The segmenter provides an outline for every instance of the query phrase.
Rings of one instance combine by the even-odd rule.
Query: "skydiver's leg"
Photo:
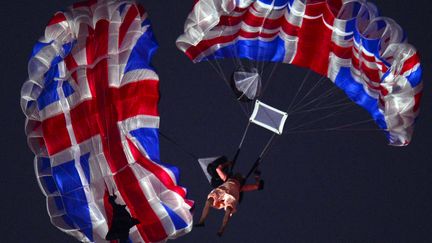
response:
[[[205,226],[204,225],[204,223],[208,215],[209,211],[210,208],[214,201],[214,199],[212,198],[208,198],[202,212],[202,214],[198,224],[195,225],[195,227]]]
[[[231,207],[227,207],[227,209],[226,209],[222,224],[218,232],[217,233],[218,236],[222,236],[223,233],[228,223],[230,218],[231,218],[232,209]]]

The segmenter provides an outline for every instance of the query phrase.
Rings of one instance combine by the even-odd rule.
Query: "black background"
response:
[[[428,0],[408,1],[404,0],[380,1],[376,2],[384,16],[394,18],[407,32],[411,43],[421,52],[424,71],[424,94],[421,117],[418,121],[412,143],[407,147],[392,147],[387,145],[383,134],[376,132],[328,132],[286,135],[279,138],[268,155],[262,168],[266,184],[264,191],[247,194],[237,213],[231,222],[223,238],[219,239],[216,234],[223,212],[211,211],[207,227],[196,229],[176,241],[181,242],[427,242],[432,242],[432,182],[431,139],[432,133],[431,90],[430,79],[431,75],[432,3]],[[45,207],[45,200],[37,185],[33,168],[33,155],[27,146],[24,131],[24,117],[19,106],[20,88],[27,76],[27,61],[34,43],[42,34],[47,22],[55,12],[69,5],[74,1],[20,0],[0,2],[1,30],[1,104],[2,108],[1,129],[1,164],[0,185],[1,191],[0,242],[74,242],[74,239],[61,232],[51,225]],[[193,4],[192,0],[171,0],[145,1],[140,1],[149,12],[160,47],[153,62],[160,76],[162,98],[160,103],[161,129],[185,148],[201,157],[233,153],[247,120],[225,86],[208,64],[193,64],[175,46],[175,40],[182,31],[184,21]],[[189,197],[197,202],[196,220],[202,208],[203,202],[210,188],[195,161],[170,143],[161,139],[162,160],[180,166],[182,179],[181,183],[189,189]],[[275,80],[281,81],[273,87],[271,95],[264,101],[279,106],[281,91],[291,88],[291,80],[298,82],[303,78],[304,70],[280,64]],[[246,170],[270,134],[254,127],[246,144],[247,149],[240,159],[239,170]]]

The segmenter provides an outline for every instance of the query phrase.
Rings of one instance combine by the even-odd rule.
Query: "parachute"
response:
[[[116,201],[113,205],[125,205],[128,211],[138,224],[130,229],[129,238],[132,242],[158,242],[179,237],[192,229],[192,216],[190,212],[193,202],[186,198],[186,189],[178,185],[179,170],[175,167],[161,162],[159,151],[159,115],[158,111],[159,91],[159,79],[150,63],[157,46],[147,14],[143,7],[131,1],[102,0],[96,1],[91,0],[75,4],[67,9],[54,15],[45,30],[45,34],[34,47],[28,66],[29,78],[22,87],[21,106],[27,118],[25,128],[29,146],[35,154],[34,164],[38,182],[46,198],[47,208],[52,223],[59,229],[83,242],[104,242],[113,220],[113,209],[108,197],[115,195]]]
[[[198,0],[195,4],[185,23],[184,32],[177,40],[176,45],[194,62],[208,61],[227,58],[241,58],[259,62],[285,63],[307,68],[329,79],[344,92],[351,101],[366,109],[379,128],[385,132],[390,145],[399,146],[408,145],[411,140],[415,121],[419,113],[419,106],[422,93],[422,72],[419,56],[415,48],[407,42],[407,37],[401,27],[392,19],[380,16],[376,6],[364,0]],[[234,89],[238,98],[255,100],[261,96],[260,78],[256,71],[251,70],[236,70],[233,76]]]

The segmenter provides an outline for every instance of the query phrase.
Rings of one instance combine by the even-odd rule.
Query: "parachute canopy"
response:
[[[343,90],[350,99],[368,111],[380,129],[386,132],[390,145],[406,145],[410,142],[416,118],[419,113],[419,107],[422,90],[422,71],[418,54],[415,48],[407,42],[407,38],[401,27],[392,19],[379,16],[379,12],[373,4],[362,0],[200,0],[195,4],[185,23],[184,32],[177,40],[177,46],[194,62],[233,57],[244,58],[248,60],[286,63],[308,68],[319,74],[329,78],[336,86]],[[238,88],[249,98],[253,96],[249,90]],[[255,79],[253,74],[237,80]]]
[[[159,122],[158,104],[159,96],[159,79],[150,62],[157,47],[147,14],[143,7],[130,1],[99,0],[76,3],[65,11],[55,14],[45,29],[45,34],[34,47],[29,63],[29,79],[22,87],[21,102],[22,108],[27,117],[26,130],[29,146],[35,154],[35,169],[40,186],[46,197],[48,212],[52,222],[56,227],[84,242],[104,242],[113,217],[112,207],[108,201],[108,195],[117,195],[117,203],[125,206],[132,216],[141,222],[130,230],[129,239],[134,242],[158,242],[177,237],[190,231],[192,226],[192,217],[190,210],[193,203],[186,199],[186,189],[178,185],[178,169],[160,161],[158,132]]]

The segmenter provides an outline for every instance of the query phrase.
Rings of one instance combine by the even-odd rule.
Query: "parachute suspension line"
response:
[[[375,121],[373,119],[369,119],[361,121],[349,123],[334,127],[328,128],[315,128],[303,130],[297,130],[297,129],[305,126],[328,118],[336,115],[336,113],[343,112],[341,113],[347,112],[351,112],[356,109],[346,109],[356,105],[346,97],[343,98],[329,104],[323,107],[319,107],[319,104],[312,108],[313,109],[297,111],[291,112],[291,115],[309,114],[315,111],[323,110],[333,108],[342,107],[338,111],[316,120],[305,123],[302,122],[306,120],[306,116],[294,123],[299,124],[293,128],[286,131],[285,134],[310,133],[314,132],[343,131],[387,131],[387,129],[377,129],[365,128],[349,129],[345,129],[353,126],[367,123]],[[340,100],[345,100],[348,102],[343,103],[339,103]]]
[[[327,105],[331,106],[332,105],[339,105],[344,103],[345,102],[350,101],[347,97],[343,97],[343,98],[337,100],[329,103]]]
[[[257,68],[259,72],[259,74],[262,78],[264,72],[265,62],[266,61],[261,61],[260,63],[258,60],[257,66],[258,64],[258,68]]]
[[[333,117],[337,115],[342,112],[346,111],[349,108],[355,105],[356,104],[352,103],[351,104],[344,106],[337,110],[325,116],[321,116],[320,118],[309,121],[305,123],[304,120],[306,119],[301,119],[299,123],[293,128],[288,130],[289,131],[293,131],[299,128],[304,127],[308,125],[313,124],[319,121],[322,121],[331,117]]]
[[[314,89],[320,85],[317,84],[321,84],[321,81],[325,79],[327,79],[327,77],[323,76],[320,79],[304,97],[293,107],[293,112],[294,112],[305,107],[310,104],[315,102],[317,100],[313,99],[310,103],[309,101],[306,105],[302,105],[299,109],[297,109],[300,104],[301,106],[302,101],[310,95]],[[337,89],[337,86],[334,86],[329,90],[331,95],[323,97],[324,98],[326,98],[332,96],[332,92],[336,89]],[[344,55],[350,50],[349,49],[344,51]],[[320,96],[315,99],[321,99],[321,96]],[[320,104],[319,102],[318,106]],[[328,105],[330,105],[329,103]]]
[[[328,118],[333,116],[340,112],[346,112],[347,108],[348,108],[355,104],[351,102],[347,97],[340,99],[328,99],[338,93],[336,92],[339,90],[337,86],[334,86],[325,92],[316,97],[310,101],[306,101],[307,99],[313,92],[315,90],[322,85],[326,77],[323,76],[319,78],[303,97],[297,102],[300,93],[305,86],[305,82],[307,81],[310,74],[310,69],[305,76],[290,105],[287,111],[290,114],[306,114],[307,116],[300,119],[296,119],[295,126],[284,133],[288,134],[292,134],[298,132],[330,131],[335,131],[340,130],[344,128],[368,122],[374,119],[370,119],[366,121],[358,122],[353,123],[331,128],[313,129],[306,130],[300,131],[298,129],[317,122]],[[325,116],[315,120],[309,121],[305,123],[303,121],[307,118],[309,114],[315,111],[325,110],[332,108],[342,108],[338,110]],[[309,106],[310,108],[306,110],[301,110]],[[378,129],[375,131],[382,130],[383,129]]]
[[[261,95],[265,95],[264,94],[269,85],[272,80],[272,78],[279,64],[279,63],[275,62],[277,63],[273,63],[273,67],[267,79],[266,78],[266,82],[264,88],[262,90]]]
[[[236,62],[234,64],[238,67],[243,67],[243,64],[241,58],[239,56],[239,54],[238,54],[236,45],[234,45],[234,53],[233,58],[234,56],[233,60]]]
[[[327,103],[327,98],[329,98],[338,94],[338,92],[341,93],[342,91],[335,88],[327,95],[321,99],[317,100],[319,101],[311,108],[318,108],[322,106],[326,106],[340,104],[345,103],[341,101],[348,101],[350,100],[346,97],[337,101],[338,102],[333,102]]]
[[[221,65],[217,59],[216,57],[214,58],[215,64],[212,63],[210,59],[209,59],[208,63],[209,62],[213,68],[219,75],[224,81],[228,87],[231,92],[232,90],[230,83],[230,82],[226,76]],[[237,101],[239,105],[246,117],[248,117],[250,113],[250,111],[249,107],[245,106],[247,107],[245,108],[240,101],[239,99],[238,101],[234,94],[233,93],[233,95],[234,97]],[[232,58],[235,66],[238,65],[243,66],[243,65],[240,59],[238,56],[237,52],[235,52],[233,56],[236,58]],[[230,51],[232,55],[232,50],[230,50]],[[235,50],[236,51],[236,47]]]
[[[262,151],[259,157],[260,158],[262,159],[268,151],[270,149],[270,145],[272,145],[272,143],[275,137],[276,137],[276,133],[273,133],[273,135],[271,137],[268,141],[266,145]]]
[[[255,67],[254,66],[253,62],[250,58],[246,58],[248,62],[249,66],[249,68]]]
[[[298,105],[301,105],[301,102],[311,94],[314,89],[320,85],[317,85],[322,83],[320,82],[328,77],[322,76],[319,80],[305,96],[295,105],[294,104],[293,110],[297,110]],[[326,96],[326,94],[323,98],[331,97],[333,95],[333,91],[337,90],[338,87],[337,86],[333,86],[329,91],[329,96]],[[299,109],[303,108],[310,104],[310,103],[300,107]],[[344,51],[344,55],[350,50],[349,49]],[[313,99],[311,103],[315,102],[317,100]],[[321,102],[320,101],[317,105],[317,106],[321,104]],[[317,99],[321,99],[322,98],[320,97],[317,97]],[[329,104],[327,105],[331,105],[333,104]]]
[[[300,101],[295,104],[292,108],[293,110],[297,109],[295,108],[302,103],[315,89],[316,88],[318,87],[322,80],[326,79],[325,78],[323,75],[314,85],[300,100]]]
[[[226,77],[225,72],[224,72],[222,67],[220,63],[217,59],[218,58],[214,59],[216,64],[222,75],[224,80],[227,82],[228,82],[228,78]]]
[[[236,39],[234,40],[233,41],[233,48],[231,49],[229,49],[229,51],[232,56],[233,57],[228,59],[232,59],[235,68],[236,67],[243,67],[243,64],[238,54],[236,45],[237,43],[237,39]],[[219,37],[224,33],[227,26],[228,25],[224,25],[223,29],[224,30],[220,32]]]
[[[334,108],[342,106],[344,106],[352,104],[352,102],[348,102],[346,103],[338,104],[334,105],[324,106],[325,107],[314,108],[312,109],[299,111],[291,112],[290,115],[298,114],[303,113],[307,113],[315,111],[323,110],[327,109]]]
[[[248,132],[251,123],[250,119],[249,121],[242,136],[242,138],[239,145],[237,150],[233,158],[232,163],[233,161],[230,171],[230,173],[232,173],[239,155],[244,142]]]
[[[303,123],[307,119],[308,115],[312,113],[314,111],[318,111],[327,109],[340,107],[342,108],[346,107],[346,108],[350,107],[354,105],[354,103],[350,101],[347,97],[340,99],[335,102],[334,101],[329,103],[325,101],[330,97],[336,94],[337,87],[333,87],[332,89],[326,92],[321,95],[316,99],[307,103],[299,108],[294,109],[291,113],[291,114],[295,114],[300,115],[306,114],[306,116],[302,116],[302,118],[301,119],[297,119],[297,124]],[[307,110],[303,110],[302,108],[306,108],[307,107],[311,104],[312,104],[315,103],[315,105],[314,105]],[[326,105],[322,105],[322,103],[327,103]],[[327,117],[331,117],[333,115],[331,115]],[[345,101],[346,102],[341,102],[341,101]]]
[[[241,141],[238,147],[240,150],[242,147],[248,132],[249,126],[250,128],[251,121],[249,120],[245,130],[242,137]]]
[[[367,119],[367,120],[356,122],[351,123],[349,124],[343,125],[336,127],[330,129],[334,130],[338,130],[342,128],[345,128],[354,126],[359,124],[363,124],[371,121],[374,121],[374,119]],[[376,129],[379,130],[383,130],[381,129]]]
[[[233,42],[233,46],[232,51],[230,48],[230,52],[233,57],[232,57],[234,64],[234,65],[236,68],[239,67],[243,67],[243,64],[237,50],[237,40],[236,38],[234,44]],[[226,27],[227,26],[223,27],[226,28]],[[221,33],[222,35],[222,32]]]
[[[210,60],[208,62],[224,81],[225,83],[228,87],[235,100],[237,101],[241,109],[247,118],[249,115],[249,114],[247,110],[245,110],[245,109],[239,100],[237,100],[237,98],[233,92],[230,84],[224,73],[222,68],[217,60],[218,59],[213,59],[216,61],[214,65]],[[215,67],[217,66],[217,68]],[[216,63],[216,66],[215,65]]]
[[[215,60],[213,64],[213,61],[209,59],[208,62],[211,66],[216,72],[220,77],[221,79],[225,80],[227,79],[223,71],[223,70],[216,59],[213,60]]]
[[[306,107],[320,100],[325,99],[332,96],[337,88],[336,85],[325,92],[321,94],[317,97],[310,101],[309,101],[305,104],[298,107],[297,108],[292,110],[291,113],[293,113]]]
[[[375,120],[373,119],[369,119],[367,120],[361,121],[335,127],[331,128],[321,129],[314,129],[306,130],[294,131],[290,131],[286,132],[286,134],[303,133],[322,132],[333,131],[337,131],[341,132],[346,131],[344,132],[359,131],[378,131],[382,132],[383,130],[383,129],[345,129],[343,128],[348,128],[357,125],[367,123]],[[386,129],[385,128],[384,131],[389,131]]]
[[[266,145],[262,151],[260,155],[254,163],[251,168],[248,172],[245,177],[244,183],[246,183],[246,182],[253,172],[256,170],[263,160],[265,156],[271,147],[271,146],[273,143],[274,139],[276,136],[275,132],[268,141]]]
[[[224,75],[219,71],[221,70],[217,70],[219,69],[215,66],[215,63],[214,65],[210,59],[208,62],[210,65],[221,79],[224,79]]]
[[[326,132],[378,132],[387,131],[389,130],[375,129],[336,129],[312,129],[310,130],[302,130],[289,132],[283,133],[286,134],[300,134],[309,133]]]
[[[166,140],[171,143],[181,151],[188,155],[195,160],[198,160],[198,158],[194,153],[190,152],[183,147],[183,146],[178,143],[173,139],[163,133],[164,132],[159,131],[159,134]]]
[[[238,69],[239,67],[243,67],[243,64],[239,56],[238,55],[237,49],[234,44],[233,47],[234,45],[233,49],[231,49],[229,50],[232,56],[233,57],[227,59],[231,59],[235,68],[234,70]]]
[[[262,64],[262,69],[261,76],[263,75],[265,70],[267,70],[267,67],[270,65],[275,64],[279,64],[278,62],[274,62],[270,60],[268,61],[263,61]]]
[[[303,89],[303,87],[311,72],[310,68],[302,81],[300,86],[291,102],[287,110],[289,114],[289,110],[290,112],[293,105],[297,98],[297,97],[302,89]]]
[[[233,52],[230,48],[229,51],[232,56],[232,58],[228,58],[228,59],[232,59],[230,60],[232,61],[234,66],[237,67],[238,65],[237,59],[238,55],[237,56],[236,48],[234,48],[235,52],[233,54]],[[224,25],[222,28],[222,32],[221,30],[218,36],[217,36],[218,38],[222,36],[222,35],[225,31],[227,27],[227,25]],[[235,47],[235,43],[233,46]],[[215,60],[217,59],[216,57]]]
[[[310,121],[297,126],[286,131],[288,132],[293,131],[297,129],[317,122],[328,118],[333,116],[345,110],[351,106],[346,106],[334,112],[330,113],[330,114],[319,118],[315,120]]]

